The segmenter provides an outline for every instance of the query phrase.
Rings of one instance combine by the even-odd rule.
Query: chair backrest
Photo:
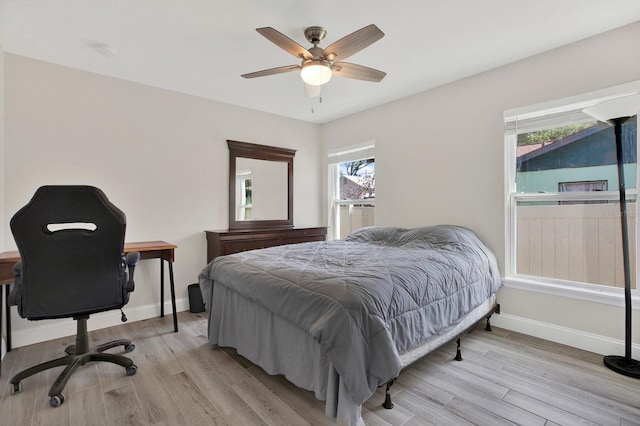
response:
[[[20,316],[30,319],[40,319],[82,316],[101,311],[120,308],[129,301],[126,286],[127,275],[123,258],[126,219],[124,213],[111,203],[100,189],[89,186],[44,186],[38,189],[29,203],[17,212],[9,223],[22,260],[22,280],[19,307]]]

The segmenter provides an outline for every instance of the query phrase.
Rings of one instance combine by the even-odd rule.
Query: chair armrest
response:
[[[13,267],[12,269],[14,276],[21,276],[22,268],[22,262],[21,260],[17,262],[16,262]]]
[[[131,252],[126,254],[126,263],[128,267],[128,275],[127,290],[130,292],[134,291],[135,286],[134,279],[134,271],[136,266],[140,260],[140,252]]]
[[[138,263],[140,260],[140,253],[138,252],[128,252],[126,256],[126,262],[129,267],[135,267]]]
[[[12,270],[15,277],[13,285],[11,285],[11,290],[7,302],[7,306],[17,306],[20,299],[21,299],[22,276],[22,263],[23,262],[19,261],[13,266]]]

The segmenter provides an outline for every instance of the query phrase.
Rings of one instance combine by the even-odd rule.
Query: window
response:
[[[554,287],[569,292],[591,292],[623,287],[624,283],[615,138],[612,126],[595,121],[581,111],[588,106],[629,93],[601,92],[563,103],[559,102],[541,109],[505,114],[507,153],[506,175],[508,232],[506,268],[507,282],[519,282],[534,286]],[[637,117],[633,117],[623,124],[623,151],[628,215],[626,219],[628,224],[631,256],[632,288],[636,290],[638,245],[637,236],[637,184],[638,130]]]
[[[363,146],[330,154],[329,159],[330,217],[330,234],[333,239],[342,239],[351,232],[363,227],[374,225],[375,199],[375,159],[372,145]]]
[[[252,216],[252,188],[251,171],[246,170],[236,172],[236,183],[237,187],[236,191],[237,195],[240,199],[238,203],[238,215],[237,220],[250,220]]]

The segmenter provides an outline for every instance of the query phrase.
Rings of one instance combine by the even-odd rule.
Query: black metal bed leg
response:
[[[393,379],[386,383],[385,399],[384,403],[382,405],[383,408],[387,409],[391,409],[395,406],[394,405],[391,400],[390,392],[390,388],[393,384],[395,380],[396,379]]]
[[[454,360],[458,361],[462,361],[463,359],[461,355],[461,339],[459,336],[456,342],[457,345],[456,354],[454,358]]]
[[[491,332],[492,330],[491,326],[490,321],[491,316],[495,313],[498,314],[500,314],[500,304],[497,304],[494,310],[490,312],[488,316],[486,318],[486,322],[485,331],[487,331]]]
[[[486,317],[486,322],[485,331],[487,331],[491,332],[492,330],[490,322],[490,319],[492,314],[491,314]]]

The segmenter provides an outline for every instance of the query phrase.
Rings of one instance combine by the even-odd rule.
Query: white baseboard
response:
[[[16,331],[12,332],[12,348],[15,348],[32,344],[67,336],[72,336],[76,334],[76,323],[71,319],[60,320],[38,321],[38,325],[30,327],[24,330]],[[122,324],[121,319],[121,314],[119,310],[113,310],[92,315],[88,323],[88,330],[91,331]],[[156,303],[128,308],[126,305],[123,309],[130,323],[159,316],[160,305]],[[187,297],[180,299],[176,299],[176,312],[184,311],[189,309],[189,302]],[[172,307],[170,302],[165,302],[164,309],[165,316],[172,316]],[[4,354],[5,343],[3,338],[2,344]]]
[[[604,336],[542,322],[509,314],[504,313],[499,315],[493,315],[491,318],[491,324],[501,328],[529,335],[569,346],[604,355],[625,355],[625,341],[614,339]],[[632,358],[637,359],[640,352],[640,345],[636,344],[632,344]]]
[[[497,327],[521,333],[604,355],[624,355],[625,349],[623,341],[599,335],[526,318],[510,314],[503,313],[491,316],[491,323]],[[21,331],[17,331],[12,334],[12,347],[19,347],[57,338],[76,335],[76,326],[74,320],[53,320],[51,321],[43,321],[41,325]],[[93,330],[120,325],[120,312],[116,310],[93,315],[88,323],[89,330]],[[157,317],[160,309],[158,304],[152,304],[124,309],[129,321],[137,321]],[[176,299],[176,307],[178,312],[190,309],[188,298]],[[640,356],[640,345],[632,344],[632,357],[637,360]],[[0,352],[3,359],[6,352],[6,339],[2,335]],[[165,302],[165,316],[173,314],[170,302]]]

